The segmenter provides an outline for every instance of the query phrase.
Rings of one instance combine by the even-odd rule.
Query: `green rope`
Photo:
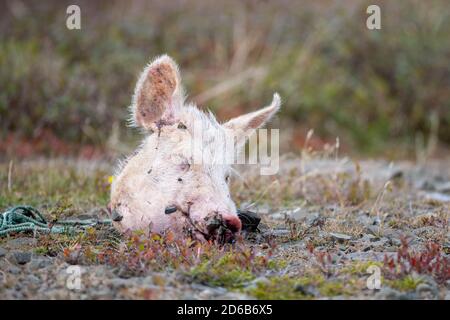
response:
[[[0,215],[0,236],[4,236],[13,233],[27,231],[50,233],[71,233],[98,225],[111,225],[112,223],[111,219],[99,220],[92,219],[82,220],[70,220],[60,221],[50,224],[38,210],[30,206],[16,206],[7,210]]]

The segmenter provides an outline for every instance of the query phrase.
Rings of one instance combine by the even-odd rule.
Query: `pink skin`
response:
[[[186,234],[201,240],[218,240],[228,243],[241,229],[241,222],[237,216],[236,207],[230,196],[228,183],[231,171],[230,165],[216,160],[226,155],[224,149],[214,144],[226,135],[232,135],[241,147],[247,137],[256,129],[265,123],[279,108],[279,99],[276,95],[272,105],[258,111],[233,119],[221,126],[212,115],[207,115],[191,104],[185,104],[177,66],[170,57],[162,56],[154,61],[145,68],[137,84],[131,108],[133,124],[146,130],[148,134],[138,150],[121,165],[115,177],[111,191],[110,211],[116,219],[115,226],[120,231],[144,229],[160,233],[170,230],[177,234]],[[199,143],[205,161],[201,163],[193,161],[192,148],[193,142]],[[193,130],[196,124],[201,124],[203,136],[200,140]],[[166,214],[167,207],[173,208],[172,213]]]

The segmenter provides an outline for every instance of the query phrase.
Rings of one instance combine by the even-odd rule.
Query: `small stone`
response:
[[[277,230],[273,230],[272,235],[276,237],[290,236],[288,235],[290,235],[290,231],[285,229],[279,229]]]
[[[100,290],[93,292],[90,293],[90,297],[89,295],[85,298],[94,300],[99,299],[105,299],[109,300],[113,298],[113,292],[107,289],[104,289]]]
[[[376,294],[375,298],[378,299],[397,300],[407,300],[411,298],[411,297],[406,294],[391,288],[383,288]]]
[[[118,278],[113,278],[112,280],[111,278],[109,282],[108,280],[108,283],[111,287],[116,288],[121,288],[130,286],[132,283],[128,279]]]
[[[437,288],[430,285],[426,283],[421,283],[416,287],[416,291],[420,298],[425,299],[431,299],[435,298],[438,294],[438,292]]]
[[[36,276],[32,274],[30,274],[29,276],[28,274],[27,280],[31,283],[37,285],[39,285],[41,282],[40,278],[39,278]]]
[[[213,290],[212,290],[208,288],[209,289],[206,289],[199,293],[199,297],[202,299],[211,299],[214,295],[214,294]]]
[[[5,248],[0,247],[0,258],[6,255],[7,251],[8,250],[3,249]]]
[[[418,188],[423,190],[432,191],[436,190],[434,183],[428,180],[425,180],[420,183],[419,182]]]
[[[330,233],[328,234],[332,237],[331,238],[339,242],[343,242],[348,241],[352,239],[352,236],[340,233]]]
[[[430,201],[443,202],[450,202],[450,196],[446,194],[438,192],[429,192],[431,193],[426,193],[425,196],[426,200]]]
[[[21,269],[16,266],[12,265],[10,265],[7,269],[6,271],[11,274],[16,275],[20,274],[21,273]]]
[[[14,252],[13,254],[14,258],[18,264],[23,265],[31,261],[31,253],[29,252]]]
[[[286,216],[284,213],[273,213],[275,214],[271,214],[270,217],[271,218],[275,220],[284,220]]]
[[[420,278],[423,282],[419,284],[416,288],[416,291],[420,292],[424,291],[428,291],[432,292],[433,295],[437,295],[439,290],[438,291],[438,286],[435,280],[431,276],[427,275],[423,276],[420,277]]]
[[[52,260],[51,258],[43,257],[38,257],[31,260],[31,261],[28,265],[28,269],[33,271],[41,269],[46,267],[52,264]]]
[[[443,183],[442,183],[438,185],[437,190],[438,191],[442,193],[445,193],[450,194],[450,181],[448,181]]]
[[[287,215],[292,219],[296,221],[298,221],[306,217],[308,213],[306,210],[301,210],[301,208],[299,207],[288,212]]]

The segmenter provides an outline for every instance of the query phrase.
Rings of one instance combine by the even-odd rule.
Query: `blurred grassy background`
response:
[[[387,154],[409,152],[432,134],[447,148],[450,141],[450,29],[448,1],[147,1],[16,1],[1,1],[0,8],[0,148],[2,152],[25,156],[35,151],[47,153],[71,152],[70,146],[76,146],[75,150],[89,154],[96,148],[121,151],[139,136],[135,132],[126,128],[127,110],[138,74],[151,57],[164,53],[172,55],[180,64],[189,99],[215,111],[222,120],[240,113],[258,108],[269,102],[274,91],[279,91],[284,102],[280,116],[281,134],[285,142],[284,151],[295,151],[301,148],[307,131],[314,127],[316,139],[313,144],[319,147],[327,142],[333,144],[337,135],[345,149],[362,154]],[[82,27],[80,31],[69,31],[65,25],[67,5],[76,3],[81,7]],[[380,4],[382,13],[382,30],[371,31],[366,28],[366,9],[369,4]]]

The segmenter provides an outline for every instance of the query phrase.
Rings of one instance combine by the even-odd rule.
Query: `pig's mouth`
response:
[[[220,244],[233,243],[235,240],[235,233],[226,226],[218,214],[212,215],[204,219],[206,230],[200,226],[198,222],[193,219],[190,214],[190,206],[188,206],[188,210],[186,211],[179,209],[181,213],[185,216],[191,228],[190,233],[195,232],[207,241],[214,241]]]

